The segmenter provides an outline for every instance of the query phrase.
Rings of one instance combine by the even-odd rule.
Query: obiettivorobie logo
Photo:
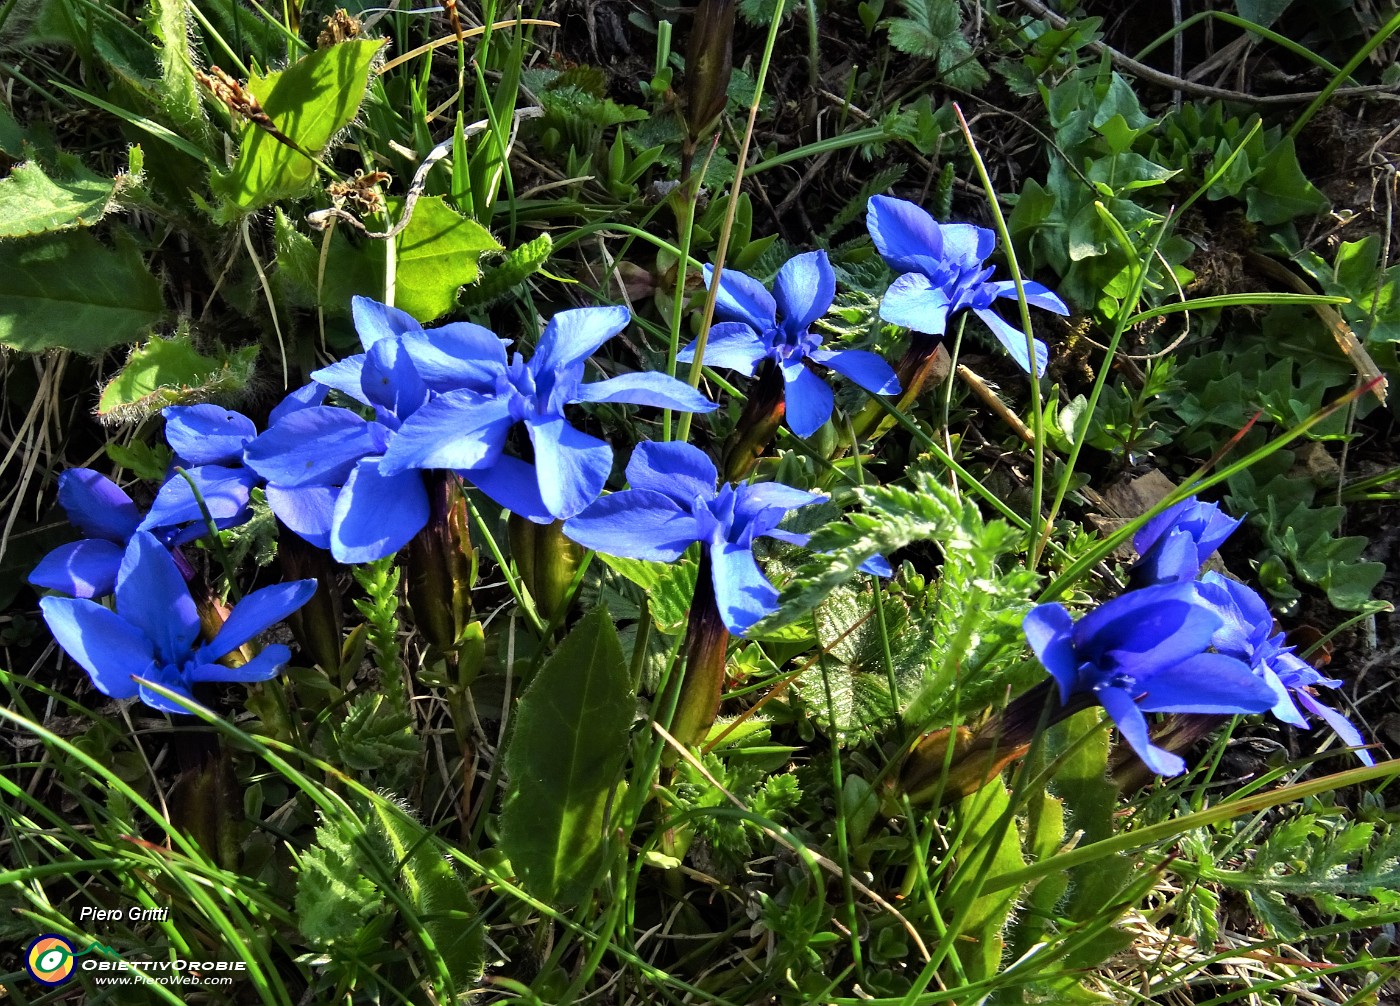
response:
[[[75,951],[72,944],[65,938],[54,934],[46,934],[40,936],[30,943],[25,952],[24,965],[28,973],[35,981],[48,986],[61,985],[70,979],[75,969],[75,959],[95,951],[115,957],[120,956],[111,948],[96,942],[90,943],[83,951]]]
[[[247,975],[247,962],[179,959],[158,961],[128,960],[113,948],[94,941],[81,951],[75,951],[72,941],[55,934],[45,934],[32,941],[25,950],[24,968],[36,982],[50,987],[65,984],[77,970],[90,974],[93,981],[106,984],[128,984],[134,982],[149,982],[162,985],[227,985],[233,982],[233,977]],[[90,954],[96,955],[78,964],[77,959]]]

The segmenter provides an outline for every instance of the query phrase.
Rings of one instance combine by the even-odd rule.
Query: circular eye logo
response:
[[[69,979],[74,969],[74,951],[72,945],[61,936],[49,934],[39,937],[30,943],[25,954],[25,967],[31,977],[41,984],[52,986],[60,985]]]

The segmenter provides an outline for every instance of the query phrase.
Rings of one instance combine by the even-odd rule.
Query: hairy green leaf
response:
[[[69,178],[50,178],[37,163],[30,161],[15,167],[7,178],[0,180],[0,238],[23,237],[93,225],[109,211],[120,184],[120,179],[108,179],[83,169],[76,172]]]
[[[259,348],[253,345],[212,357],[199,353],[184,333],[168,339],[156,336],[134,351],[125,366],[103,387],[97,410],[99,418],[112,422],[133,422],[146,418],[168,405],[197,403],[219,396],[237,393],[246,388],[253,374]]]
[[[485,253],[499,251],[501,246],[480,223],[458,215],[439,195],[418,199],[410,224],[396,237],[395,305],[424,323],[448,313],[456,307],[458,290],[464,285],[475,282],[479,274],[479,260]]]
[[[234,218],[277,200],[303,195],[310,187],[317,170],[312,158],[319,156],[339,131],[350,123],[359,109],[373,60],[383,43],[383,39],[356,39],[310,53],[286,69],[250,79],[248,87],[284,140],[252,122],[244,126],[238,159],[230,171],[212,179],[212,188],[227,201],[228,212],[223,215]]]

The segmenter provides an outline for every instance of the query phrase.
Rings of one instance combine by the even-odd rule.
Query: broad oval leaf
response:
[[[526,889],[543,900],[557,905],[578,904],[591,893],[606,858],[605,810],[617,785],[636,704],[612,618],[604,606],[586,615],[545,664],[521,697],[504,760],[511,789],[503,809],[501,844]]]

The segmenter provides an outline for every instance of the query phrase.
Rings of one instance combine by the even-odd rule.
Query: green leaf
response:
[[[94,225],[110,209],[120,181],[109,179],[81,169],[70,179],[51,179],[37,163],[31,161],[16,166],[7,178],[0,180],[0,238],[24,237]]]
[[[649,611],[658,629],[669,635],[677,635],[685,628],[694,594],[698,565],[694,558],[685,557],[674,563],[664,563],[618,557],[597,553],[597,558],[643,591],[647,598]]]
[[[314,947],[329,948],[349,941],[369,915],[384,904],[382,895],[366,873],[362,864],[364,853],[356,844],[362,826],[349,816],[325,821],[316,829],[314,845],[301,856],[297,873],[295,903],[298,929]]]
[[[962,908],[960,896],[965,886],[974,886],[974,878],[992,879],[1025,867],[1016,822],[1005,823],[1001,820],[1011,802],[1004,781],[998,779],[959,802],[956,809],[959,820],[967,822],[965,831],[961,831],[960,849],[971,850],[959,864],[952,880],[953,887],[943,900],[956,908]],[[968,980],[979,981],[995,975],[1000,969],[1004,941],[1002,931],[1019,891],[1013,888],[980,895],[966,907],[958,937],[960,941],[958,953]]]
[[[319,156],[335,135],[352,121],[362,101],[373,60],[383,43],[383,39],[356,39],[310,53],[286,69],[250,79],[248,88],[261,104],[274,126],[300,149],[295,149],[252,122],[244,126],[238,159],[231,170],[212,179],[212,188],[227,201],[230,217],[236,217],[277,200],[299,196],[310,188],[317,170],[311,157]]]
[[[346,235],[346,228],[335,228],[331,233],[323,272],[321,266],[321,242],[299,232],[280,206],[274,210],[273,237],[276,265],[273,282],[277,296],[301,307],[319,307],[328,314],[348,317],[351,313],[353,296],[358,294],[383,299],[385,263],[382,246],[354,245]]]
[[[159,98],[166,114],[184,136],[204,142],[210,131],[194,73],[190,47],[190,23],[189,4],[184,0],[152,0],[149,30],[155,39],[160,65],[160,79]]]
[[[113,346],[136,341],[165,313],[160,287],[133,243],[123,240],[115,251],[105,247],[87,232],[81,231],[0,244],[0,345],[29,353],[59,348],[96,356]]]
[[[1292,138],[1284,138],[1267,153],[1259,163],[1259,172],[1246,190],[1247,217],[1248,221],[1272,225],[1284,224],[1300,215],[1322,213],[1330,206],[1328,200],[1304,175],[1298,162]]]
[[[473,283],[479,275],[479,259],[486,253],[499,251],[501,246],[482,225],[453,211],[440,195],[418,199],[410,224],[396,237],[395,306],[424,322],[440,317],[455,309],[458,290],[465,284]]]
[[[577,904],[589,895],[605,862],[610,845],[606,831],[605,809],[617,785],[636,705],[608,608],[600,606],[584,617],[545,664],[523,694],[504,758],[511,789],[501,815],[501,844],[528,891],[543,900],[560,905]]]
[[[958,33],[961,25],[961,12],[958,4],[939,0],[900,0],[908,17],[891,19],[887,22],[890,45],[899,51],[923,58],[935,58],[949,37]]]
[[[156,336],[134,351],[127,363],[103,388],[97,408],[99,418],[121,422],[138,421],[168,405],[205,401],[217,395],[225,395],[243,390],[251,379],[259,350],[256,344],[214,357],[204,356],[195,350],[187,335],[181,334],[169,339]]]
[[[374,821],[379,837],[386,843],[396,869],[396,880],[415,916],[410,920],[424,947],[424,952],[445,971],[450,981],[452,998],[439,1001],[464,1002],[462,996],[478,983],[483,972],[484,926],[468,887],[451,863],[434,844],[431,833],[416,822],[393,812],[384,803],[377,801],[373,804]]]
[[[546,232],[528,242],[506,252],[504,257],[488,266],[477,283],[463,290],[460,297],[460,304],[467,309],[482,309],[493,305],[506,297],[527,279],[541,269],[552,253],[553,245],[551,235]]]

